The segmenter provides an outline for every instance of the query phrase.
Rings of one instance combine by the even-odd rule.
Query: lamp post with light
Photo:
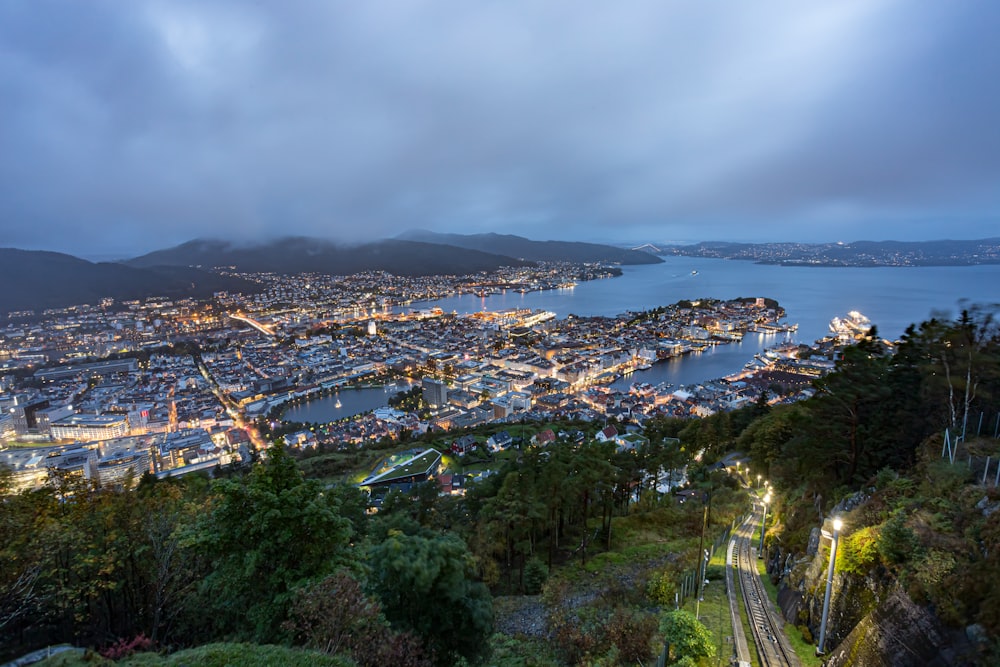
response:
[[[765,530],[766,530],[766,519],[768,506],[771,499],[770,491],[763,497],[764,509],[761,527],[761,531],[758,552],[758,558],[763,558],[762,554]]]
[[[824,653],[828,615],[836,557],[836,553],[839,534],[842,527],[842,522],[840,518],[833,519],[833,531],[825,594],[821,623],[819,642],[817,648],[817,655],[821,655]]]

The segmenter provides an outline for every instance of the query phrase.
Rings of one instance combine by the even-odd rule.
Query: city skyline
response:
[[[1000,57],[994,34],[1000,9],[986,2],[941,6],[884,0],[806,7],[779,1],[718,12],[693,3],[581,9],[568,3],[409,3],[399,6],[248,5],[236,2],[85,4],[52,1],[0,7],[0,82],[5,100],[0,127],[0,246],[56,250],[90,258],[130,257],[197,238],[263,239],[294,234],[348,242],[390,237],[412,228],[464,233],[495,231],[534,238],[597,241],[795,241],[916,240],[993,237],[1000,208],[1000,135],[993,126],[1000,104],[991,70]]]

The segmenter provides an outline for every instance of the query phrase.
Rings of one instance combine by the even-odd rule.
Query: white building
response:
[[[58,420],[51,423],[51,436],[55,439],[62,439],[86,442],[112,439],[129,435],[129,424],[128,417],[123,414],[91,415],[87,414],[76,414]]]

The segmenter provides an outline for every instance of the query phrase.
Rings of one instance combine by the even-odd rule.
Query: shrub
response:
[[[617,649],[619,658],[624,664],[645,664],[653,653],[651,643],[658,626],[657,619],[648,614],[623,608],[619,608],[614,611],[607,624],[607,632],[608,638]]]
[[[879,542],[880,532],[878,526],[868,526],[852,533],[842,540],[842,545],[837,554],[837,570],[851,574],[864,575],[879,563]]]
[[[561,612],[557,612],[548,619],[554,646],[566,662],[574,665],[579,664],[595,650],[600,642],[595,632],[591,632],[584,628],[580,622]]]
[[[117,642],[99,651],[99,653],[102,657],[113,660],[118,660],[132,655],[138,652],[150,651],[153,646],[153,641],[141,633],[130,640],[122,638]]]
[[[652,601],[661,606],[671,606],[674,602],[674,596],[677,589],[675,575],[670,569],[652,574],[647,585],[647,593]]]
[[[914,578],[928,591],[932,591],[938,588],[947,576],[955,569],[956,559],[954,555],[948,552],[937,549],[932,549],[920,558],[914,565]]]
[[[430,664],[420,640],[411,634],[392,631],[382,613],[378,602],[364,594],[358,582],[342,570],[301,590],[292,607],[291,620],[285,623],[285,628],[309,647],[331,654],[347,653],[362,667],[374,667],[389,664],[405,667],[425,667]]]
[[[535,595],[540,593],[548,577],[548,566],[537,558],[532,558],[525,564],[524,577],[525,592],[530,595]]]
[[[897,509],[882,526],[877,542],[877,550],[883,562],[888,565],[900,565],[911,559],[917,546],[917,540],[915,534],[906,524],[905,514]]]

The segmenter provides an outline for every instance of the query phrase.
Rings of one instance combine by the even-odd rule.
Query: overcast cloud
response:
[[[994,0],[947,2],[903,0],[767,1],[718,3],[667,1],[605,3],[520,1],[264,2],[197,0],[189,2],[0,0],[0,246],[55,249],[91,257],[136,254],[201,237],[253,239],[295,234],[350,240],[391,236],[413,227],[458,232],[502,231],[538,238],[622,241],[931,239],[1000,236],[1000,4]]]

